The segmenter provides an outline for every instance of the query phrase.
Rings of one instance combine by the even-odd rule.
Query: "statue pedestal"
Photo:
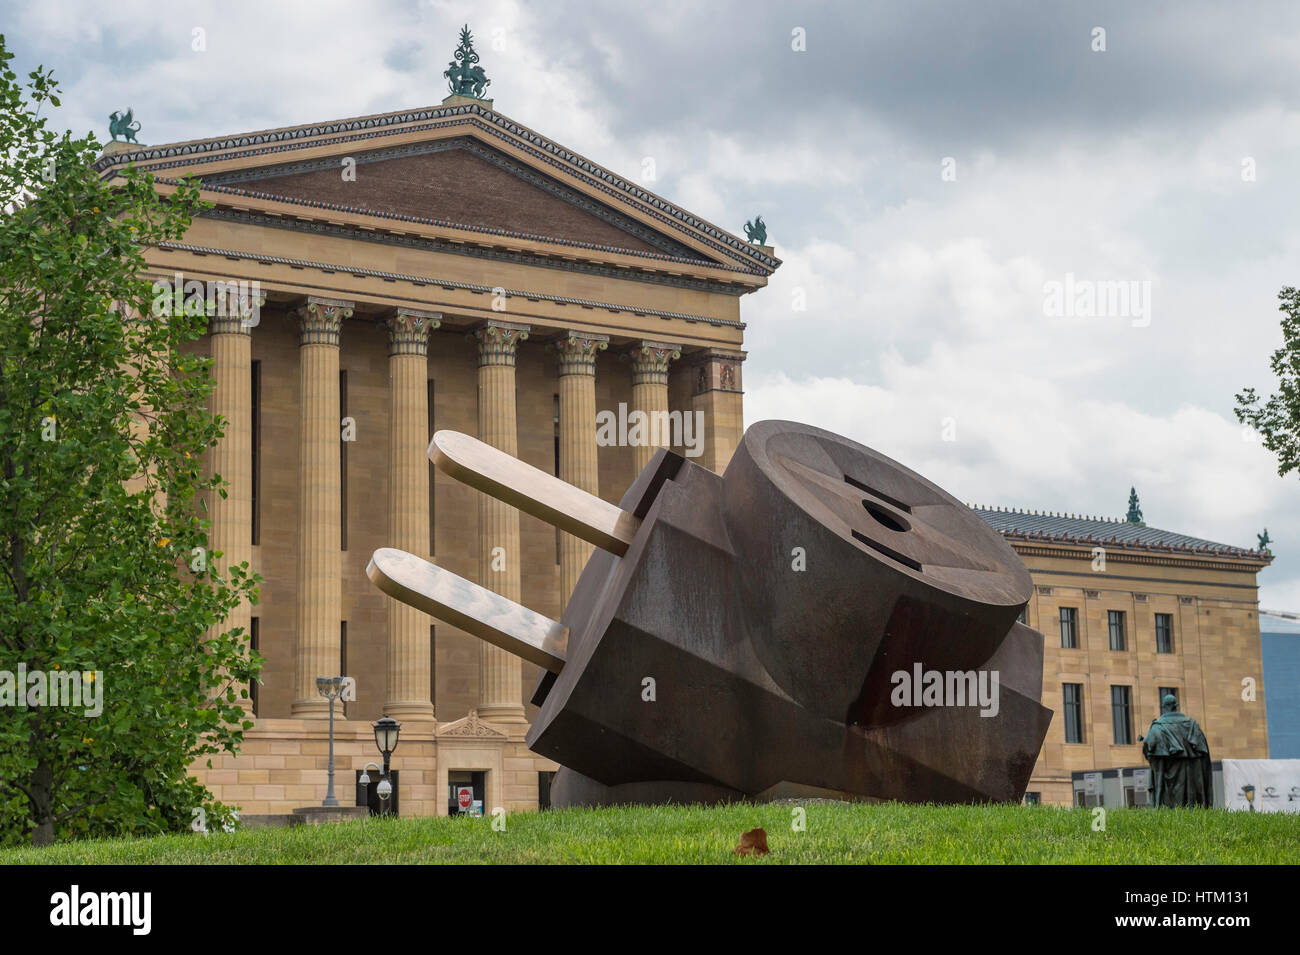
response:
[[[493,107],[493,100],[489,99],[483,99],[471,96],[459,94],[451,94],[441,102],[441,106],[478,105],[490,111]]]
[[[102,156],[106,156],[145,148],[142,144],[132,143],[118,140],[114,140],[105,144]]]

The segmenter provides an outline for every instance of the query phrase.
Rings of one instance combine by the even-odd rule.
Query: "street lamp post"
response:
[[[327,794],[322,805],[326,807],[336,807],[340,805],[335,795],[334,782],[334,715],[333,706],[334,700],[343,692],[345,677],[337,676],[332,678],[318,677],[316,681],[318,693],[329,700],[329,738],[328,779]]]
[[[386,801],[391,794],[392,788],[390,778],[390,758],[398,743],[400,732],[400,723],[390,717],[384,716],[373,724],[376,745],[383,757],[382,776],[377,788],[377,794],[382,801]],[[368,778],[363,770],[363,780],[368,782]]]

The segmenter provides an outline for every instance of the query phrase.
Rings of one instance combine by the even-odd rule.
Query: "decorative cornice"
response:
[[[674,344],[649,341],[643,341],[623,353],[627,360],[631,361],[633,370],[632,385],[647,384],[668,385],[668,368],[671,361],[681,357],[680,346]]]
[[[563,337],[551,343],[559,355],[559,376],[574,375],[594,376],[595,372],[596,354],[608,348],[609,336],[573,331],[571,330]]]
[[[444,288],[498,294],[497,287],[433,277],[371,269],[350,265],[323,263],[311,260],[167,241],[157,243],[159,249],[191,252],[201,255],[214,255],[234,259],[246,259],[260,263],[282,264],[325,271],[403,281],[419,286],[438,286]],[[590,308],[601,308],[615,313],[626,312],[635,315],[650,315],[718,326],[745,328],[745,322],[668,311],[553,295],[529,290],[503,289],[503,293],[508,296],[567,305],[572,304]]]
[[[341,322],[353,314],[354,303],[345,301],[309,296],[306,303],[293,309],[300,322],[299,345],[325,344],[337,347],[340,342]]]
[[[670,203],[492,111],[475,104],[468,104],[393,113],[339,122],[194,142],[146,148],[103,156],[92,165],[100,173],[137,162],[172,161],[154,163],[152,169],[192,165],[302,148],[314,148],[461,125],[471,125],[611,195],[630,197],[643,204],[642,212],[684,233],[683,225],[696,231],[694,237],[740,261],[759,265],[763,274],[770,274],[782,263],[749,243],[677,208]],[[237,158],[229,153],[233,150],[244,150]],[[331,139],[320,141],[318,137],[334,135]]]
[[[460,243],[437,237],[427,237],[363,228],[340,223],[313,221],[217,207],[199,212],[198,217],[239,223],[257,227],[274,228],[450,254],[657,285],[726,294],[738,297],[755,289],[740,283],[604,265],[592,262],[563,259],[521,251],[515,252],[469,243]],[[418,223],[489,233],[556,244],[673,261],[685,264],[700,264],[702,260],[673,259],[655,254],[521,233],[514,233],[440,220],[416,218]],[[391,214],[339,206],[339,211],[387,217]],[[713,263],[706,263],[712,268],[740,273],[744,269]],[[277,201],[304,202],[281,198]]]
[[[442,313],[413,309],[400,306],[385,318],[385,323],[388,329],[388,352],[389,356],[408,355],[427,356],[428,337],[429,332],[441,326]]]
[[[517,349],[519,342],[528,338],[530,329],[527,325],[492,320],[473,330],[472,335],[479,345],[479,366],[505,366],[514,367],[516,363]]]
[[[694,365],[718,361],[743,362],[747,359],[747,352],[715,347],[708,347],[683,357],[682,365]]]
[[[1153,566],[1176,567],[1248,573],[1257,573],[1268,563],[1255,560],[1243,560],[1231,562],[1196,557],[1190,552],[1173,552],[1166,554],[1155,554],[1147,552],[1136,552],[1121,545],[1107,544],[1105,548],[1107,564],[1120,563]],[[1077,545],[1033,542],[1003,534],[1018,555],[1063,559],[1075,559],[1090,563],[1093,559],[1091,547],[1082,548]]]

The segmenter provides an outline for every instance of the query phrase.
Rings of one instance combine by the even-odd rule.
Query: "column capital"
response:
[[[471,333],[479,346],[479,366],[500,365],[514,367],[516,362],[517,349],[519,342],[528,338],[531,327],[526,325],[490,319]]]
[[[385,319],[389,334],[388,339],[388,352],[389,356],[408,354],[427,356],[428,333],[441,326],[442,313],[399,307],[389,314]]]
[[[235,334],[250,335],[252,327],[260,323],[260,309],[266,304],[267,298],[265,293],[255,289],[245,292],[223,289],[209,308],[209,331],[211,335],[224,334]]]
[[[623,353],[624,357],[632,363],[633,371],[633,384],[655,384],[666,385],[668,381],[668,367],[670,362],[681,357],[680,346],[676,344],[644,340],[635,344]]]
[[[610,336],[569,330],[566,334],[551,344],[559,355],[559,375],[563,376],[576,374],[594,376],[596,356],[598,352],[606,350]]]
[[[300,327],[299,345],[324,344],[339,346],[342,320],[352,316],[355,303],[310,295],[305,303],[296,307],[293,312],[298,316]]]

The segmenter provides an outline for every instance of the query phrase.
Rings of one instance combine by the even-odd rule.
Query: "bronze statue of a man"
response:
[[[1201,806],[1210,807],[1213,802],[1213,787],[1211,761],[1208,743],[1196,720],[1177,711],[1177,698],[1170,693],[1162,699],[1162,714],[1153,721],[1143,741],[1143,754],[1151,768],[1153,804],[1158,807]]]

